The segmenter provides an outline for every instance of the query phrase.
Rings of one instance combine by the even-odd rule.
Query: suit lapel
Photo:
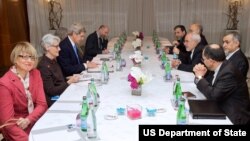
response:
[[[241,50],[240,49],[234,53],[229,59],[230,61],[234,61],[234,59],[235,59],[239,58],[237,57],[240,56]]]
[[[189,61],[190,59],[189,63],[192,64],[192,60],[194,59],[197,52],[197,47],[195,47],[193,54],[192,53],[192,51],[189,57]],[[191,59],[191,54],[192,54],[192,58]]]
[[[75,55],[75,52],[71,43],[69,37],[67,37],[68,38],[67,44],[68,44],[69,49],[72,55],[73,54],[76,63],[78,63],[77,56]],[[77,51],[78,57],[80,57],[78,51]],[[79,58],[80,59],[80,58]],[[80,60],[79,61],[80,61]]]
[[[12,85],[21,93],[25,96],[26,96],[23,84],[22,83],[19,79],[13,72],[9,71],[9,75],[11,82]]]
[[[217,75],[214,81],[213,85],[215,85],[217,81],[217,78],[219,78],[221,74],[221,73],[226,65],[227,63],[227,61],[224,61],[221,66]]]

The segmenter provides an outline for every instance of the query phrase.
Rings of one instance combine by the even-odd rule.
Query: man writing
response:
[[[107,46],[108,42],[107,37],[109,33],[109,27],[106,25],[101,25],[98,30],[90,34],[87,38],[85,46],[85,60],[89,60],[90,61],[98,54],[106,54],[110,52],[107,50]]]
[[[80,73],[88,68],[93,68],[97,67],[97,64],[96,63],[87,61],[88,62],[84,62],[83,58],[79,53],[77,46],[78,45],[84,40],[85,34],[85,28],[79,23],[75,23],[70,26],[68,35],[65,39],[61,41],[59,45],[61,50],[59,53],[59,55],[57,58],[57,60],[59,64],[62,69],[63,73],[65,77],[72,76],[73,74],[77,74]]]

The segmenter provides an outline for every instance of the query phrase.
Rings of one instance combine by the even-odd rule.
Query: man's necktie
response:
[[[75,54],[77,58],[78,64],[80,64],[79,58],[78,54],[77,47],[75,44],[73,47]]]
[[[212,87],[214,83],[216,78],[215,75],[215,73],[212,78]]]
[[[192,51],[190,55],[190,60],[192,60],[193,56],[193,52],[195,51]]]
[[[101,37],[97,38],[99,39],[99,48],[102,49],[102,38]]]

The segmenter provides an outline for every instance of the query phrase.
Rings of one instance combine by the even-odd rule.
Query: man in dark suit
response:
[[[184,44],[185,37],[187,33],[186,30],[185,26],[181,25],[178,25],[174,27],[174,32],[176,39],[177,40],[174,40],[172,44],[174,45],[174,47],[172,53],[174,53],[179,56],[178,58],[183,62],[187,63],[187,59],[186,58],[190,56],[190,52],[187,51]],[[180,54],[182,55],[179,55]]]
[[[200,44],[204,45],[204,46],[208,44],[208,43],[205,36],[203,34],[203,28],[201,24],[197,23],[192,23],[194,24],[191,24],[189,28],[189,32],[193,32],[199,34],[201,38]]]
[[[190,56],[186,57],[182,57],[181,55],[183,54],[179,54],[179,58],[184,58],[188,59],[184,61],[180,59],[181,60],[172,60],[172,67],[177,69],[180,70],[191,72],[193,71],[193,68],[196,64],[201,63],[202,51],[202,50],[204,46],[200,44],[200,39],[201,41],[200,35],[196,33],[188,33],[185,38],[184,45],[185,43],[186,50],[190,52]]]
[[[57,58],[57,60],[59,64],[62,69],[63,73],[65,77],[71,76],[71,75],[80,73],[84,70],[88,68],[98,67],[96,66],[98,65],[92,62],[84,62],[83,60],[83,56],[80,55],[77,46],[84,40],[85,34],[85,28],[79,23],[75,23],[71,25],[68,31],[69,34],[68,35],[65,39],[61,41],[59,45],[61,49]]]
[[[240,46],[240,37],[239,33],[235,32],[228,32],[223,38],[223,47],[226,55],[226,59],[230,62],[237,68],[238,68],[241,73],[246,77],[247,77],[247,73],[249,69],[249,64],[247,59],[243,52],[241,51]]]
[[[107,49],[108,40],[107,38],[109,31],[109,27],[106,25],[101,25],[98,30],[90,34],[87,38],[85,46],[85,56],[84,54],[85,59],[90,61],[98,54],[106,54],[110,52]]]
[[[224,51],[222,47],[216,44],[206,45],[202,55],[203,61],[206,67],[202,64],[196,65],[193,70],[195,74],[195,82],[199,90],[204,94],[207,99],[214,100],[218,103],[219,106],[225,113],[229,118],[233,124],[250,124],[250,105],[248,89],[247,84],[242,74],[229,62],[225,59],[225,55]],[[207,80],[203,78],[207,70],[207,69],[214,72],[213,78],[212,82],[208,82]]]

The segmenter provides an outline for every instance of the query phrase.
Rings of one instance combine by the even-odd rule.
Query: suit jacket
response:
[[[214,81],[214,84],[210,83],[205,79],[201,79],[197,84],[197,88],[205,95],[207,99],[209,99],[217,101],[217,102],[220,107],[234,124],[250,124],[249,107],[250,103],[249,98],[249,94],[247,85],[246,81],[242,75],[230,62],[226,61],[224,61]]]
[[[57,60],[60,66],[65,77],[80,73],[84,70],[85,70],[85,68],[83,64],[83,59],[79,53],[78,51],[78,56],[80,63],[81,64],[79,64],[76,56],[72,45],[69,39],[69,37],[66,37],[65,39],[61,41],[59,45],[61,49],[57,58]]]
[[[37,69],[34,69],[30,71],[29,90],[31,94],[34,105],[34,110],[33,112],[29,114],[28,112],[27,105],[27,100],[25,90],[23,84],[20,80],[16,74],[14,74],[10,69],[0,80],[0,116],[0,122],[1,126],[3,124],[10,119],[27,118],[31,121],[30,125],[24,130],[17,126],[16,124],[7,126],[1,129],[2,134],[3,134],[5,139],[13,141],[28,141],[28,139],[29,133],[32,127],[39,118],[44,114],[47,109],[47,105],[43,88],[43,84],[42,79],[40,73]]]
[[[184,44],[184,40],[186,35],[183,37],[179,40],[178,39],[179,45],[176,47],[180,50],[179,57],[179,58],[181,61],[182,62],[185,64],[189,62],[187,62],[188,59],[186,58],[190,57],[191,52],[190,51],[186,51],[186,48]]]
[[[183,62],[178,66],[178,70],[181,70],[191,72],[193,71],[193,68],[196,64],[201,63],[202,53],[204,47],[203,45],[199,43],[195,48],[193,53],[192,60],[189,55],[189,57],[186,57],[187,61],[186,62],[188,63]]]
[[[243,75],[243,76],[247,77],[247,73],[249,69],[249,65],[248,60],[242,51],[240,49],[232,55],[229,59],[228,61],[232,63],[235,67],[239,69],[239,70]]]
[[[204,46],[208,44],[208,43],[205,36],[202,34],[200,34],[201,39],[200,44],[204,45]]]
[[[49,107],[53,104],[54,101],[51,100],[51,97],[58,95],[61,95],[66,88],[68,87],[68,83],[65,80],[61,69],[59,65],[56,60],[52,60],[48,58],[48,57],[44,55],[40,61],[37,68],[40,70],[43,81],[44,89],[46,95],[46,99]]]
[[[107,48],[108,40],[104,39],[101,39],[100,42],[102,48],[100,48],[98,42],[99,42],[98,39],[99,41],[98,36],[96,31],[92,33],[87,37],[87,38],[85,46],[85,56],[84,54],[85,60],[89,60],[90,61],[98,54],[102,54],[102,50],[105,50]]]

